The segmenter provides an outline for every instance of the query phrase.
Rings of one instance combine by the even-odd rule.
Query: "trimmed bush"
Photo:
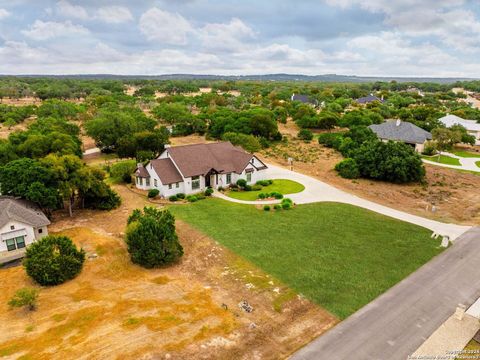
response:
[[[163,266],[170,264],[178,260],[183,254],[183,249],[178,240],[175,227],[175,217],[167,210],[161,210],[151,207],[144,207],[143,212],[137,208],[128,218],[126,236],[126,241],[132,262],[140,265],[146,268],[151,268]]]
[[[237,186],[241,188],[245,188],[246,184],[247,186],[247,181],[244,179],[238,179],[236,183]]]
[[[282,203],[281,206],[284,210],[288,210],[291,209],[292,205],[290,203],[286,202],[284,203]]]
[[[83,249],[78,250],[70,238],[63,236],[54,236],[50,235],[42,238],[28,247],[26,251],[26,255],[23,264],[28,275],[41,285],[46,286],[58,285],[77,276],[81,271],[85,258],[85,253]]]
[[[176,202],[178,199],[177,195],[173,195],[169,197],[169,201],[174,202]]]
[[[204,191],[204,195],[207,196],[211,196],[213,193],[214,192],[212,188],[208,187],[210,188],[208,188]]]
[[[193,195],[188,195],[186,198],[187,201],[192,203],[198,201],[198,200],[197,196]]]
[[[180,193],[176,194],[177,199],[185,199],[185,194],[183,193]]]
[[[274,207],[275,210],[281,210],[282,208],[283,207],[279,204],[275,204]]]
[[[351,158],[347,158],[336,164],[335,169],[339,174],[341,177],[349,179],[355,179],[359,177],[360,173],[359,168],[355,160]]]
[[[159,194],[159,190],[157,189],[153,189],[149,190],[148,194],[148,198],[152,198],[150,199],[157,197]]]
[[[252,185],[251,188],[252,191],[258,191],[262,189],[263,187],[260,185]]]
[[[258,196],[259,199],[264,199],[268,196],[264,193],[259,193]]]
[[[272,208],[268,205],[265,205],[263,208],[264,211],[270,211],[271,209]]]
[[[269,197],[274,197],[272,198],[278,199],[278,200],[283,198],[283,195],[281,193],[277,192],[271,192],[269,195]]]
[[[265,186],[267,186],[271,184],[272,182],[272,180],[260,180],[256,182],[256,185]]]
[[[281,202],[282,204],[284,203],[288,203],[292,205],[293,205],[293,201],[289,198],[283,198]]]
[[[252,186],[248,185],[245,185],[243,189],[245,190],[243,191],[252,191]]]
[[[221,192],[225,191],[223,190],[225,189],[221,186],[219,186],[217,190]]]
[[[207,197],[202,193],[199,193],[194,196],[198,199],[196,200],[203,200]]]

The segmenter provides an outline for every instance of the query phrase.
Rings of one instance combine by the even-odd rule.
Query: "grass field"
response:
[[[458,159],[443,155],[437,156],[439,155],[434,155],[436,156],[422,156],[424,159],[435,162],[444,164],[451,165],[459,166],[461,165],[459,159]]]
[[[453,150],[449,152],[461,157],[472,158],[480,158],[480,153],[476,153],[463,150]]]
[[[475,162],[476,166],[480,168],[480,161],[476,161],[478,162]]]
[[[212,199],[185,206],[171,207],[171,211],[177,216],[242,256],[339,317],[345,318],[378,296],[439,253],[439,241],[431,239],[429,230],[393,219],[350,205],[335,203],[320,203],[298,206],[291,211],[265,212],[253,206],[230,203],[219,199]]]
[[[256,191],[247,191],[249,192],[241,191],[237,192],[229,191],[226,195],[232,198],[249,201],[253,201],[257,199],[260,193],[265,193],[278,192],[285,195],[290,194],[298,193],[304,190],[306,188],[301,184],[292,180],[280,179],[273,180],[273,184],[263,187],[262,190]]]

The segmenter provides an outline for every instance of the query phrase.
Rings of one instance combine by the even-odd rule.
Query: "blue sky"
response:
[[[0,74],[74,74],[89,73],[144,74],[190,73],[203,74],[263,74],[268,73],[337,74],[391,76],[447,76],[480,77],[480,6],[477,1],[459,0],[332,0],[264,1],[254,0],[234,1],[180,0],[134,1],[75,0],[46,1],[0,0]]]

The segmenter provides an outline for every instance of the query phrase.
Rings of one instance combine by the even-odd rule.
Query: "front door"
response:
[[[210,187],[211,185],[211,175],[207,174],[205,177],[205,185],[206,187]]]

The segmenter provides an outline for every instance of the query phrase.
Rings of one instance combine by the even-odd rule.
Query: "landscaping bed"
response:
[[[249,201],[254,201],[258,199],[261,193],[267,194],[275,193],[279,193],[284,195],[298,193],[304,190],[306,188],[301,184],[292,180],[282,179],[275,179],[270,185],[264,186],[257,190],[245,191],[236,191],[228,190],[225,195],[235,199]]]
[[[345,318],[371,301],[442,251],[439,247],[440,240],[430,239],[431,232],[424,228],[396,220],[350,205],[335,203],[319,203],[296,206],[293,211],[268,212],[249,205],[236,204],[217,199],[170,209],[177,216],[279,279],[294,289],[341,318]]]

